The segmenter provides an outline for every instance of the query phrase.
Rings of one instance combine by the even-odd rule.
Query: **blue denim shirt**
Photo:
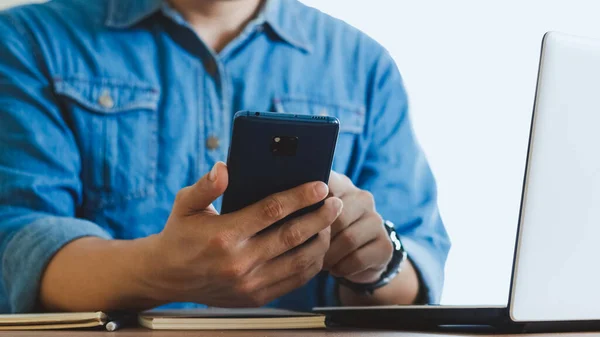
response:
[[[341,129],[333,169],[349,176],[358,187],[373,192],[379,214],[395,223],[412,260],[420,274],[428,302],[438,302],[442,290],[444,266],[450,244],[438,211],[434,179],[410,125],[407,97],[397,67],[385,49],[357,29],[293,0],[269,0],[255,20],[218,54],[207,48],[180,15],[159,0],[59,0],[0,11],[0,312],[24,312],[35,310],[41,275],[52,256],[68,242],[84,236],[125,239],[139,238],[162,231],[178,190],[197,181],[217,161],[226,159],[233,113],[243,109],[284,113],[323,114],[338,117]],[[337,304],[333,279],[323,272],[303,287],[273,302],[270,306],[306,310],[313,306]],[[202,305],[175,303],[179,307]]]

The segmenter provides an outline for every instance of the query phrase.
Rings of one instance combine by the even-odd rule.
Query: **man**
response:
[[[439,301],[449,241],[438,213],[434,179],[410,127],[406,94],[394,62],[381,46],[352,27],[293,0],[171,0],[60,0],[13,9],[0,13],[0,243],[2,283],[1,311],[144,309],[157,306],[198,307],[274,306],[305,311],[316,305],[352,305],[403,304]],[[219,215],[220,197],[227,185],[228,170],[222,162],[226,157],[233,113],[241,109],[333,115],[342,122],[330,186],[313,182],[281,193],[233,214]],[[393,221],[409,258],[399,266],[393,264],[395,252],[383,219]],[[296,210],[327,198],[323,208],[271,230],[262,230]]]

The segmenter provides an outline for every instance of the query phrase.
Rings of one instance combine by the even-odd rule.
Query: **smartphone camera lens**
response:
[[[298,137],[292,136],[277,136],[272,138],[270,149],[274,156],[292,156],[296,155],[298,144]]]

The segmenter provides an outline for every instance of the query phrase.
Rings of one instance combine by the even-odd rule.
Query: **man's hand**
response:
[[[321,271],[324,257],[330,245],[330,227],[342,210],[342,201],[335,197],[328,198],[320,209],[273,228],[269,226],[298,210],[324,200],[328,195],[328,186],[322,183],[309,183],[275,195],[239,211],[219,216],[210,204],[223,193],[227,187],[228,175],[226,165],[218,162],[211,172],[192,186],[182,189],[177,195],[172,212],[163,232],[150,238],[150,255],[147,261],[146,280],[149,293],[153,293],[156,301],[192,301],[220,307],[261,306],[303,285]]]
[[[369,283],[377,281],[385,270],[393,254],[393,246],[384,227],[382,218],[376,211],[373,197],[369,192],[361,190],[354,185],[349,178],[332,171],[329,182],[330,194],[341,199],[344,205],[344,210],[331,227],[331,245],[326,255],[324,267],[334,276],[343,277],[355,283]]]

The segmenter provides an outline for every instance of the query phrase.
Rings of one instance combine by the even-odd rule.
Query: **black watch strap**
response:
[[[386,229],[393,246],[393,255],[386,269],[382,274],[379,280],[374,282],[365,284],[352,282],[344,278],[336,278],[338,284],[343,285],[360,294],[368,295],[372,295],[376,289],[378,289],[390,283],[393,278],[401,271],[402,264],[406,261],[408,257],[406,252],[392,222],[388,221],[384,221],[384,226]]]

